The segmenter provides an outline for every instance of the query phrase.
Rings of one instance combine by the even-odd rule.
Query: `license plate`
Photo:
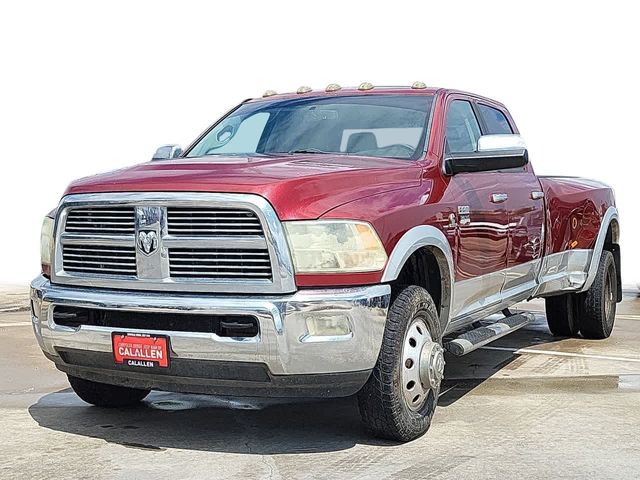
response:
[[[112,333],[112,340],[114,359],[116,364],[120,364],[135,367],[158,368],[168,368],[169,364],[169,358],[168,337],[148,334],[116,333]]]

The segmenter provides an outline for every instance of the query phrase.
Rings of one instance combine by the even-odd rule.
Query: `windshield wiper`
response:
[[[305,149],[296,149],[288,151],[287,153],[292,154],[312,154],[316,153],[321,154],[331,154],[335,152],[329,152],[318,149],[312,148],[307,148]]]
[[[326,151],[314,148],[305,148],[303,149],[296,149],[290,150],[286,152],[272,152],[270,153],[285,154],[316,154],[335,155],[339,155],[344,156],[349,154],[345,152],[340,152]]]

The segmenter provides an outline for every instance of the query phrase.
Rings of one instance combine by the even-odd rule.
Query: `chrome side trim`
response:
[[[538,278],[542,263],[542,258],[538,258],[528,262],[522,263],[506,269],[505,274],[505,282],[502,289],[502,293],[503,297],[508,298],[519,297],[525,293],[527,297],[536,290],[538,286]]]
[[[372,369],[375,365],[382,342],[391,291],[389,284],[350,288],[305,290],[292,294],[276,296],[242,296],[106,290],[53,285],[41,275],[31,283],[32,319],[35,334],[41,349],[54,358],[58,358],[57,347],[98,352],[112,352],[111,332],[119,329],[94,326],[69,327],[55,324],[52,313],[56,305],[62,305],[101,309],[147,312],[253,315],[259,322],[259,336],[246,339],[236,339],[203,332],[147,331],[143,332],[167,335],[171,338],[172,355],[182,358],[192,359],[265,363],[273,374],[303,374],[347,372]],[[352,331],[350,336],[309,338],[306,319],[317,315],[323,318],[339,317],[348,321]],[[134,333],[141,330],[126,329]]]
[[[587,249],[575,249],[556,253],[542,257],[542,264],[538,278],[538,287],[531,296],[534,297],[541,296],[568,291],[576,291],[582,288],[587,277],[588,266],[593,254],[593,250]]]
[[[505,269],[489,273],[465,280],[455,282],[454,287],[454,299],[451,311],[452,325],[462,321],[469,315],[481,310],[484,310],[498,303],[502,300],[502,289],[505,279]]]
[[[291,293],[296,291],[293,265],[283,227],[275,211],[266,199],[257,195],[242,194],[177,192],[124,192],[118,193],[73,194],[63,197],[60,203],[56,222],[55,251],[52,268],[52,283],[80,286],[123,289],[223,293],[259,293],[264,294]],[[165,255],[168,247],[193,247],[204,246],[214,248],[218,245],[233,245],[238,248],[267,248],[271,261],[272,279],[231,279],[173,278],[167,275],[168,261],[160,270],[156,268],[139,278],[105,274],[101,275],[65,272],[63,266],[62,245],[81,244],[91,244],[121,246],[134,246],[136,241],[134,235],[105,236],[93,236],[64,233],[64,227],[69,209],[87,206],[128,206],[139,208],[210,206],[235,206],[253,211],[261,221],[265,237],[247,237],[227,239],[223,236],[215,239],[184,237],[177,238],[167,234],[165,222],[160,222],[163,246],[158,255]]]
[[[610,206],[603,217],[600,228],[589,264],[587,277],[580,291],[583,292],[589,289],[593,283],[597,274],[598,267],[601,255],[603,250],[607,232],[610,225],[614,220],[619,226],[619,217],[617,207]],[[618,237],[613,239],[617,244]],[[614,234],[618,235],[619,233],[617,229]]]
[[[453,302],[453,290],[454,268],[453,255],[448,241],[443,232],[433,226],[421,225],[410,229],[399,240],[390,256],[381,281],[387,283],[397,279],[405,263],[414,252],[421,248],[427,248],[433,252],[438,262],[442,276],[442,292],[440,316],[440,321],[443,332],[450,321],[450,309]]]

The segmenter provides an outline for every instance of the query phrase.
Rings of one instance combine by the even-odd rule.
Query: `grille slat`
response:
[[[259,263],[264,264],[269,268],[269,262],[262,259],[243,259],[242,262],[245,263]],[[177,264],[184,263],[189,264],[193,264],[194,259],[174,258],[171,262]],[[237,259],[225,258],[211,258],[210,260],[212,261],[226,263],[224,262],[233,263],[237,263],[238,261]],[[181,265],[176,265],[177,268]]]
[[[216,271],[220,270],[224,271],[228,270],[232,270],[236,271],[240,268],[236,265],[197,265],[197,269],[201,269],[204,271]],[[269,273],[270,268],[267,266],[253,266],[245,265],[241,266],[242,270],[253,270],[260,271],[263,273]],[[172,271],[182,271],[189,272],[193,270],[194,266],[192,265],[185,265],[181,266],[174,266]]]
[[[232,256],[241,256],[262,257],[266,257],[268,260],[269,254],[265,249],[264,253],[247,253],[247,251],[220,250],[219,249],[220,253],[212,253],[212,251],[208,249],[206,250],[198,251],[194,249],[189,252],[189,255],[198,256],[225,256],[223,257]],[[175,252],[175,249],[171,250]]]
[[[95,217],[90,217],[86,220],[96,221],[103,225],[129,226],[130,222],[125,221],[121,221],[105,220],[101,218]],[[77,218],[73,220],[67,220],[67,226],[71,225],[78,226],[83,226],[90,222],[88,222],[83,219],[79,220]]]
[[[64,256],[65,260],[67,259],[71,261],[77,261],[76,258],[80,260],[88,257],[86,255],[78,253],[65,253]],[[101,255],[100,258],[103,259],[118,259],[127,258],[123,256],[111,255]],[[131,256],[130,258],[134,261],[135,261],[135,256]]]
[[[169,232],[174,235],[184,234],[188,235],[201,234],[223,234],[236,233],[245,234],[260,235],[263,231],[260,229],[221,229],[199,228],[194,227],[192,228],[174,228]]]
[[[263,236],[263,231],[261,223],[255,212],[248,210],[237,210],[217,208],[200,208],[168,207],[167,212],[167,220],[168,234],[176,236],[186,235],[191,236],[199,236],[232,235],[236,236],[251,235]]]
[[[214,217],[228,215],[240,216],[245,217],[252,216],[253,212],[249,210],[237,210],[218,208],[220,209],[204,207],[193,208],[177,207],[171,207],[169,208],[171,215],[178,217],[183,216],[191,217],[194,216],[209,216]]]
[[[226,272],[222,272],[198,271],[195,270],[187,272],[177,272],[172,276],[179,278],[181,277],[186,278],[216,278],[220,277],[235,278],[244,278],[242,279],[251,278],[260,278],[269,279],[272,275],[269,273],[250,273]]]
[[[210,227],[234,227],[258,229],[261,230],[261,227],[259,223],[252,223],[240,222],[236,223],[210,222],[208,218],[207,222],[180,222],[174,221],[171,223],[172,227],[179,228],[189,228],[193,226],[201,227],[205,228]]]
[[[196,277],[210,278],[221,277],[256,278],[264,279],[271,278],[271,266],[268,251],[264,250],[237,250],[215,249],[183,249],[175,248],[169,250],[170,269],[172,277],[185,277],[189,278]]]
[[[63,264],[65,271],[72,272],[102,274],[119,274],[129,276],[133,276],[137,274],[136,264],[135,247],[101,246],[97,248],[90,246],[75,245],[71,246],[63,245]]]
[[[75,271],[95,273],[95,274],[99,274],[120,273],[128,275],[135,275],[135,269],[132,270],[123,268],[121,269],[109,267],[89,267],[73,266],[65,269],[71,272]]]
[[[68,266],[87,266],[91,267],[110,266],[114,266],[123,268],[128,267],[133,268],[137,267],[135,261],[131,262],[119,262],[105,261],[101,259],[91,260],[84,259],[80,260],[70,260],[65,258],[65,264]]]
[[[121,234],[133,234],[135,231],[135,211],[133,207],[92,207],[88,208],[74,209],[69,212],[66,220],[65,231],[70,233]]]

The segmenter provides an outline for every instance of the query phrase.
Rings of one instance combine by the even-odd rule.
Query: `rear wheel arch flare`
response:
[[[617,242],[619,239],[619,221],[617,208],[611,205],[606,211],[603,216],[598,235],[593,248],[593,253],[590,261],[586,280],[580,292],[587,291],[591,286],[596,276],[600,259],[604,250],[617,250],[617,255],[619,256],[619,247]],[[607,243],[607,239],[613,241],[613,243]],[[614,257],[616,256],[616,252],[614,251]]]

